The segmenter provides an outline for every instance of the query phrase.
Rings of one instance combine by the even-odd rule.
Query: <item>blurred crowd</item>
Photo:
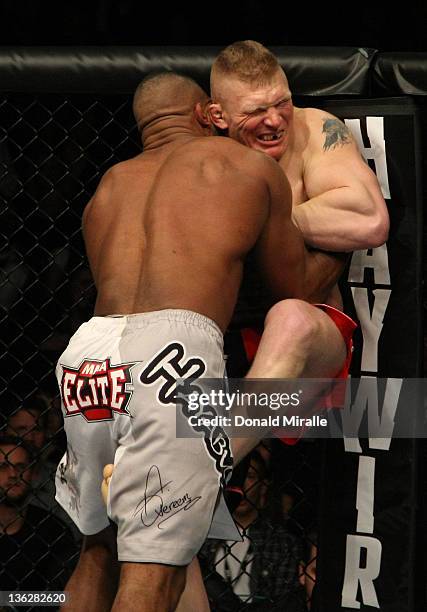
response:
[[[301,466],[310,464],[310,456],[317,451],[308,440],[302,443],[303,449],[286,448],[276,440],[264,440],[236,471],[227,489],[227,500],[242,536],[242,542],[222,542],[208,539],[199,555],[213,612],[284,610],[295,612],[315,611],[313,594],[317,551],[317,537],[314,528],[316,500],[307,492],[313,485],[313,474],[301,473]],[[77,560],[82,536],[55,500],[54,476],[57,464],[66,447],[62,429],[62,419],[58,398],[45,392],[33,392],[22,401],[10,399],[9,405],[3,409],[0,431],[0,589],[8,591],[25,590],[62,590]]]

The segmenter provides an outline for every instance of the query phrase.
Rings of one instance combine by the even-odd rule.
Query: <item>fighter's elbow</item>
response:
[[[364,248],[375,248],[384,244],[388,238],[389,228],[390,222],[386,203],[377,184],[371,184],[368,182],[359,193],[362,216],[361,223],[359,227],[360,234],[366,243]]]
[[[387,211],[379,211],[372,216],[369,221],[368,226],[366,229],[366,234],[367,248],[374,248],[382,246],[388,239],[390,223]]]

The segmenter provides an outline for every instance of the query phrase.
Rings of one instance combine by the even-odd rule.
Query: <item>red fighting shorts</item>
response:
[[[347,356],[342,369],[334,378],[346,379],[348,377],[352,358],[353,348],[353,342],[352,337],[357,325],[355,321],[341,311],[331,306],[323,304],[315,304],[316,307],[324,311],[333,321],[341,333],[347,348]]]
[[[346,379],[349,373],[353,350],[353,333],[357,325],[352,319],[341,311],[331,306],[323,304],[315,304],[315,306],[325,312],[333,321],[341,333],[347,348],[347,354],[345,362],[340,372],[334,378],[341,379]],[[241,332],[246,354],[249,364],[251,364],[255,356],[262,334],[261,330],[249,328],[243,328]],[[342,407],[344,402],[343,391],[343,387],[339,386],[334,390],[323,398],[315,405],[314,410],[319,411],[326,408],[338,407]],[[285,444],[294,444],[298,441],[299,437],[294,438],[280,438]]]

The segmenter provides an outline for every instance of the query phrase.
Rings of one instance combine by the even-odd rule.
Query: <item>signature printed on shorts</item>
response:
[[[154,464],[148,471],[145,484],[144,496],[135,509],[134,516],[140,513],[141,521],[145,527],[149,527],[157,523],[157,528],[162,529],[161,525],[181,511],[186,511],[193,507],[201,498],[201,495],[192,498],[187,491],[182,497],[181,496],[165,504],[162,496],[168,491],[168,487],[173,481],[163,483],[159,468]],[[148,491],[154,491],[153,493],[148,494]]]

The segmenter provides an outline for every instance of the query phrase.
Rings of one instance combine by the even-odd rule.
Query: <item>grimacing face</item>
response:
[[[290,129],[293,117],[293,107],[291,93],[285,76],[282,70],[278,70],[268,83],[264,85],[257,85],[245,82],[233,77],[222,77],[219,89],[221,101],[212,103],[210,111],[213,123],[219,128],[228,130],[228,135],[242,144],[265,153],[278,161],[286,150],[289,140]]]

